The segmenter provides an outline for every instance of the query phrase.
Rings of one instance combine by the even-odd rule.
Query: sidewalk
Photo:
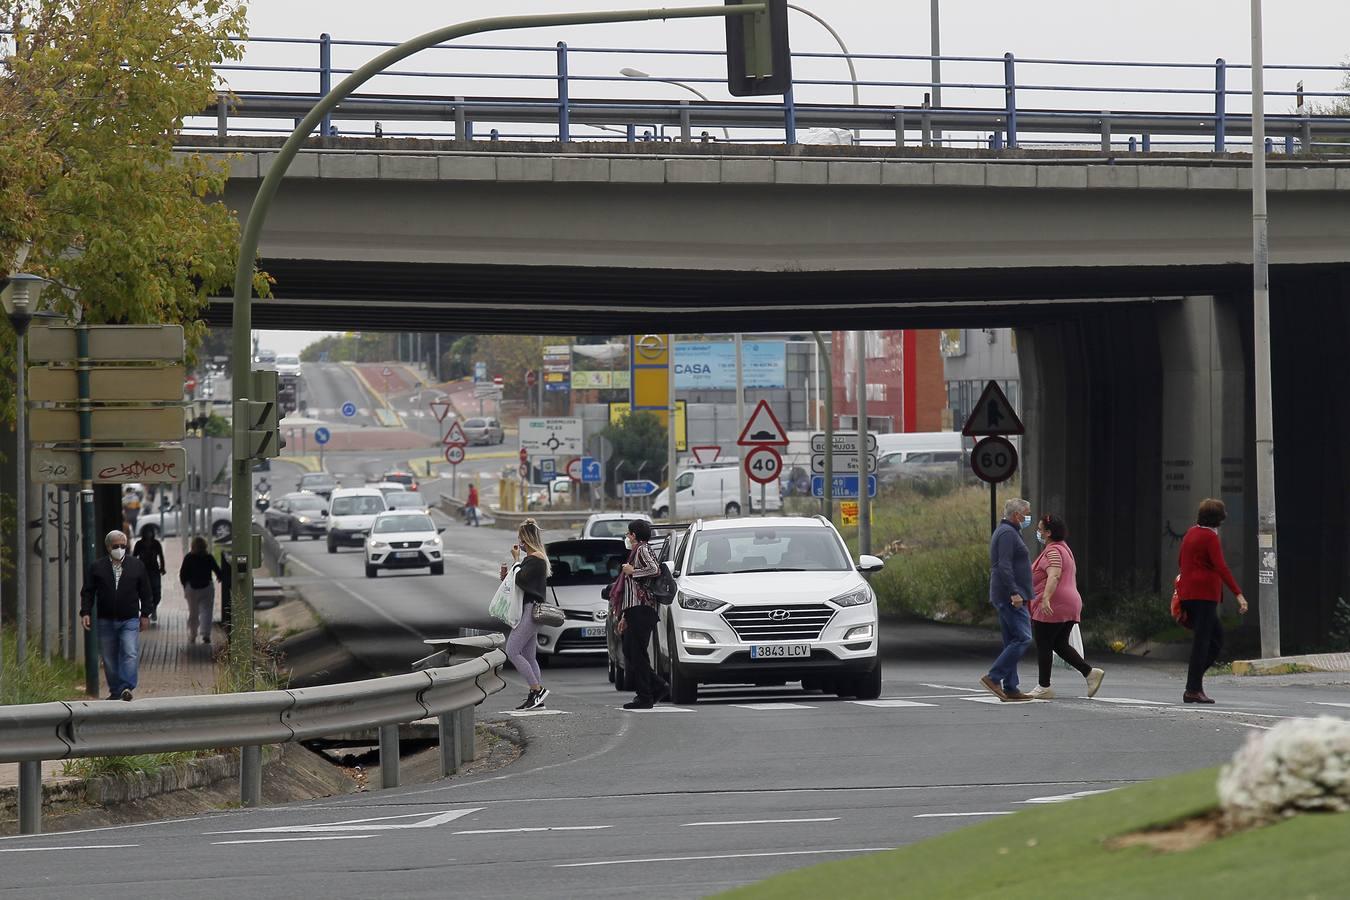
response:
[[[223,662],[225,645],[224,634],[219,625],[214,626],[211,645],[199,643],[188,644],[187,626],[188,610],[182,588],[178,580],[178,571],[183,557],[180,538],[163,541],[167,574],[163,577],[162,598],[157,617],[159,621],[141,634],[138,687],[134,694],[138,698],[205,694],[214,692],[218,668],[214,654],[220,653]],[[63,761],[45,761],[42,766],[42,777],[45,784],[68,782],[75,780],[61,775]],[[0,768],[0,789],[17,786],[18,764],[2,764]],[[219,589],[217,584],[215,609],[217,618],[220,612]],[[106,696],[106,682],[100,676],[100,694]]]

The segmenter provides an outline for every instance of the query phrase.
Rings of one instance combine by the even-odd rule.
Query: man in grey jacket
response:
[[[1030,505],[1026,500],[1015,498],[1005,502],[1003,519],[993,533],[990,543],[991,568],[989,598],[998,613],[1004,647],[988,674],[980,679],[981,686],[1005,702],[1032,700],[1031,696],[1020,691],[1017,664],[1030,645],[1032,638],[1028,603],[1033,599],[1032,578],[1029,552],[1020,532],[1031,523]]]

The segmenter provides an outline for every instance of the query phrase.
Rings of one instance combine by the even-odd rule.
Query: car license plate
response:
[[[415,558],[419,555],[417,551],[400,551],[393,554],[397,558]]]
[[[582,636],[588,638],[602,637],[606,636],[606,629],[602,626],[593,626],[591,627],[586,627],[582,629]]]
[[[755,645],[750,647],[750,656],[751,660],[797,658],[809,658],[811,654],[811,644],[802,644],[789,644]]]

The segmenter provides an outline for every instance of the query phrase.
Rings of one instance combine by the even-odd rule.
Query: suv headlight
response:
[[[368,543],[371,549],[385,549],[389,546],[385,542],[376,540],[372,540]]]
[[[298,516],[298,524],[309,524],[310,520],[307,516]]]
[[[677,594],[677,601],[682,608],[698,611],[714,612],[728,605],[721,601],[688,592],[681,589]]]
[[[441,546],[443,540],[438,536],[424,541],[424,546],[436,548]]]
[[[870,590],[866,588],[860,589],[831,599],[831,602],[841,607],[850,607],[867,604],[873,599]]]

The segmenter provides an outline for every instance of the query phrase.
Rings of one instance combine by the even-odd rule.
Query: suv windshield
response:
[[[393,515],[380,518],[375,524],[374,533],[419,532],[436,531],[435,527],[429,516],[408,514],[409,515]]]
[[[592,524],[588,536],[595,538],[623,538],[627,533],[631,519],[612,519],[598,521]]]
[[[426,502],[416,494],[404,491],[387,495],[386,501],[391,509],[402,509],[406,508],[419,509],[426,509]]]
[[[331,486],[336,484],[335,479],[331,475],[324,473],[317,473],[313,474],[305,474],[301,476],[300,483],[304,488],[308,489],[315,487]]]
[[[832,530],[824,527],[781,527],[765,526],[713,530],[699,533],[693,548],[688,575],[706,575],[777,571],[844,571],[851,567]]]
[[[354,515],[371,515],[385,510],[385,505],[380,497],[368,495],[339,497],[333,500],[330,511],[333,516]]]
[[[471,418],[464,421],[463,427],[468,428],[483,428],[487,427],[487,420],[480,418]]]
[[[604,585],[613,581],[627,557],[627,553],[621,541],[605,539],[601,540],[581,540],[553,542],[546,546],[552,572],[548,582],[551,586],[592,585]]]

